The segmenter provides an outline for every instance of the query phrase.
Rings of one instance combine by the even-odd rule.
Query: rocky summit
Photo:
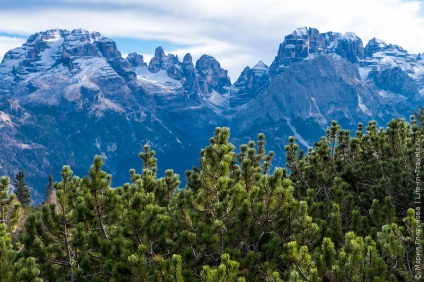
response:
[[[175,55],[166,53],[161,46],[155,49],[155,55],[149,62],[145,62],[143,56],[134,52],[123,58],[114,41],[98,33],[79,29],[71,31],[55,29],[34,34],[20,47],[7,52],[0,66],[0,154],[0,174],[12,177],[20,170],[24,170],[34,198],[38,203],[42,200],[48,174],[52,173],[57,180],[62,165],[67,164],[79,175],[86,174],[95,154],[103,155],[106,170],[114,175],[113,185],[121,185],[129,180],[129,168],[142,169],[138,154],[147,142],[156,150],[160,175],[169,167],[177,169],[180,174],[198,163],[199,149],[207,145],[215,126],[230,126],[232,131],[232,142],[238,145],[253,139],[262,131],[266,134],[268,148],[276,151],[275,166],[284,166],[284,149],[288,136],[295,136],[304,149],[309,147],[324,134],[332,120],[337,120],[343,127],[354,131],[358,122],[366,123],[375,119],[381,126],[395,117],[407,118],[422,104],[424,85],[424,62],[419,54],[410,54],[399,46],[374,38],[365,45],[355,33],[319,32],[316,28],[298,28],[285,37],[273,62],[268,66],[260,60],[254,67],[246,67],[235,82],[231,83],[228,73],[215,58],[204,54],[195,63],[189,53],[181,60]]]

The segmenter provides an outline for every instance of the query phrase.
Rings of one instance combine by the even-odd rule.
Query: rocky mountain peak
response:
[[[58,40],[64,37],[68,32],[64,30],[60,29],[52,29],[43,32],[39,32],[34,34],[30,36],[26,43],[26,44],[30,44],[38,41],[42,41],[46,42]]]
[[[236,82],[231,86],[230,91],[230,106],[236,107],[242,105],[246,103],[253,98],[264,89],[268,84],[269,80],[269,76],[268,67],[263,61],[259,61],[253,68],[245,67]]]
[[[319,49],[319,40],[319,33],[316,29],[310,28],[302,27],[296,29],[290,34],[285,36],[283,44],[282,42],[279,48],[278,53],[270,67],[272,73],[275,74],[281,73],[284,69],[286,67],[295,62],[302,60],[307,57],[312,50]]]
[[[139,54],[138,54],[135,52],[128,54],[127,59],[130,63],[133,68],[143,67],[148,65],[144,62],[144,58],[143,55]]]
[[[261,75],[266,72],[268,72],[269,68],[261,59],[252,69],[253,72],[255,72],[255,75]]]
[[[149,71],[155,73],[159,72],[161,70],[166,70],[165,63],[166,60],[169,56],[170,55],[166,56],[164,51],[162,47],[160,46],[155,49],[155,55],[151,60],[148,67]],[[172,62],[172,57],[171,60]]]
[[[342,38],[343,40],[354,41],[363,41],[353,32],[345,32],[347,33],[343,34]]]
[[[158,46],[155,50],[155,57],[159,58],[163,58],[165,57],[165,53],[162,47],[160,46]]]
[[[291,35],[286,36],[292,38],[307,38],[309,35],[309,31],[311,30],[306,27],[299,27],[294,30]]]
[[[193,64],[192,57],[190,53],[188,53],[183,57],[183,61],[181,64],[181,68],[183,75],[183,80],[182,78],[183,85],[188,94],[188,98],[193,100],[198,101],[198,95],[200,91],[197,76],[197,72]]]
[[[75,29],[70,32],[68,31],[64,31],[64,47],[69,50],[76,48],[79,46],[83,45],[92,44],[98,41],[112,41],[112,40],[103,36],[98,32],[90,32],[84,29]]]
[[[186,64],[192,64],[192,57],[190,53],[187,53],[183,58],[183,63]]]
[[[368,42],[366,46],[365,47],[365,55],[368,57],[372,57],[373,54],[384,49],[387,45],[383,40],[379,39],[378,39],[374,37],[370,40]]]
[[[130,69],[131,65],[128,60],[123,59],[114,41],[103,36],[98,32],[92,32],[82,29],[75,29],[71,31],[55,29],[37,33],[31,36],[27,42],[20,47],[10,50],[5,56],[3,62],[0,66],[0,88],[2,93],[14,93],[14,97],[19,98],[24,103],[59,104],[62,98],[73,102],[77,101],[82,102],[83,94],[89,92],[98,95],[105,95],[109,92],[120,93],[128,93],[129,89],[125,85],[124,89],[117,87],[113,92],[108,88],[110,83],[122,83],[134,76]],[[54,88],[56,95],[50,95]]]
[[[353,63],[356,63],[364,58],[364,49],[362,40],[354,33],[352,32],[347,32],[340,38],[338,38],[336,45],[335,52],[342,57]]]
[[[197,60],[196,65],[196,69],[201,72],[207,72],[212,69],[216,70],[217,69],[221,69],[220,63],[213,57],[205,54],[204,54]]]
[[[105,40],[97,40],[96,44],[102,54],[107,58],[120,58],[122,57],[120,52],[117,48],[116,44],[113,40],[107,39]]]
[[[290,34],[286,36],[283,43],[281,43],[279,48],[278,53],[270,67],[271,72],[273,75],[283,72],[286,67],[296,62],[302,61],[312,54],[327,53],[335,53],[350,61],[355,63],[364,58],[364,50],[362,40],[352,32],[345,33],[344,35],[334,32],[321,33],[315,28],[310,28],[302,27],[295,30]]]
[[[148,67],[148,70],[153,73],[156,73],[162,70],[166,71],[168,76],[175,80],[181,80],[183,76],[181,69],[181,64],[179,61],[178,56],[171,54],[165,55],[164,49],[160,46],[155,49],[155,56],[151,60]]]
[[[185,91],[183,100],[187,101],[191,100],[199,102],[202,97],[208,99],[214,91],[223,94],[228,92],[228,88],[231,84],[230,80],[228,76],[228,71],[221,68],[220,63],[214,58],[212,56],[206,55],[201,56],[197,61],[195,67],[191,54],[187,53],[183,58],[182,62],[180,62],[178,56],[171,54],[166,55],[162,47],[158,47],[155,51],[155,56],[151,59],[147,69],[148,73],[143,71],[143,77],[150,79],[153,77],[162,77],[165,72],[166,76],[171,79],[167,85],[181,85]],[[152,77],[149,73],[158,74]],[[154,86],[147,86],[153,90]],[[133,60],[129,57],[129,61]]]
[[[205,54],[200,57],[197,61],[195,67],[198,73],[198,76],[200,91],[205,94],[214,91],[223,94],[227,92],[228,88],[231,84],[230,78],[228,76],[228,71],[222,68],[219,62],[213,57]]]

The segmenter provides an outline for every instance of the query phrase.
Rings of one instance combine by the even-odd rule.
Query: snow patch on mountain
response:
[[[124,113],[125,111],[125,109],[120,105],[114,102],[109,99],[103,97],[99,97],[98,104],[95,104],[95,108],[99,110],[104,110],[109,109],[118,112]]]
[[[0,111],[0,127],[7,126],[13,126],[12,120],[10,116],[10,115],[7,114],[2,111]]]
[[[289,127],[292,131],[294,135],[294,136],[301,144],[307,148],[311,147],[310,146],[308,142],[297,132],[295,127],[291,124],[291,122],[289,118],[287,118],[287,123]]]
[[[372,71],[373,67],[360,67],[358,68],[360,76],[363,82],[364,81],[367,79],[369,73]]]
[[[48,42],[48,46],[39,54],[39,60],[37,64],[38,68],[39,66],[40,71],[47,70],[53,66],[61,56],[62,50],[62,45],[65,39],[61,38],[54,38],[54,40],[50,39],[51,40],[46,42]]]
[[[173,79],[168,76],[165,70],[161,70],[155,73],[150,72],[146,67],[142,67],[136,69],[137,78],[144,81],[152,83],[156,83],[168,85],[172,85],[173,84],[181,86],[181,82]]]
[[[380,71],[387,69],[391,69],[399,66],[396,62],[392,57],[384,56],[386,57],[382,57],[377,65],[377,70]]]
[[[361,110],[364,113],[370,116],[373,114],[370,111],[365,105],[362,100],[361,96],[359,94],[357,95],[358,101],[358,106]]]
[[[267,65],[261,60],[252,68],[252,70],[255,74],[256,75],[262,75],[262,73],[267,72],[268,72],[268,68],[269,69]]]
[[[324,127],[327,122],[327,120],[321,112],[320,108],[318,106],[314,97],[311,97],[311,99],[315,108],[315,111],[313,111],[310,107],[309,116],[312,116],[316,118],[318,123],[319,124]]]
[[[293,33],[293,34],[297,36],[297,37],[306,36],[308,35],[308,31],[307,27],[302,27],[295,29]]]
[[[73,74],[72,78],[71,83],[75,83],[76,81],[80,82],[89,80],[90,77],[107,76],[110,74],[116,75],[114,71],[110,66],[107,61],[104,57],[95,57],[91,58],[78,58],[73,61],[74,68],[70,73]],[[62,67],[65,72],[69,74],[69,72],[67,69]]]
[[[213,111],[218,115],[223,115],[224,111],[229,108],[229,101],[230,95],[229,93],[225,94],[221,94],[215,91],[212,91],[209,97],[204,97],[206,98],[201,99],[201,104],[206,107],[211,109]]]
[[[342,39],[347,40],[353,41],[357,41],[361,39],[354,33],[352,32],[346,32],[342,37]]]
[[[170,78],[167,74],[165,70],[161,70],[155,73],[151,73],[145,66],[141,68],[137,68],[135,71],[137,75],[137,80],[139,84],[144,89],[147,94],[154,95],[170,95],[178,93],[184,92],[183,87],[180,81]]]
[[[72,84],[74,85],[69,85],[66,89],[64,93],[64,98],[68,101],[73,102],[71,101],[75,101],[81,98],[81,93],[80,91],[82,84]]]
[[[31,145],[22,143],[18,143],[17,145],[16,143],[16,146],[23,150],[27,149],[31,149],[32,147]]]

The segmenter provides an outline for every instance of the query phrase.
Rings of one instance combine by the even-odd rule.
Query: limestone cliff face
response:
[[[247,102],[259,94],[263,90],[268,86],[269,80],[269,67],[260,60],[253,68],[247,67],[245,68],[235,83],[231,86],[230,91],[230,106],[236,106],[241,105]]]
[[[228,71],[221,68],[220,63],[214,58],[210,56],[206,55],[202,55],[196,63],[196,69],[198,73],[198,77],[200,90],[202,94],[210,93],[213,91],[223,94],[227,92],[228,88],[231,84],[230,79],[228,76]]]
[[[378,88],[383,90],[402,95],[411,99],[414,99],[415,96],[419,94],[419,89],[417,85],[411,77],[404,71],[399,67],[390,68],[380,69],[376,68],[371,71],[368,76],[375,84]]]
[[[144,61],[143,55],[138,54],[134,52],[135,53],[132,53],[128,54],[127,59],[131,65],[131,67],[135,68],[139,67],[143,67],[147,66],[145,62]]]
[[[177,81],[181,81],[189,97],[197,101],[199,96],[209,97],[211,92],[215,91],[221,94],[224,94],[228,92],[228,88],[231,84],[230,80],[228,76],[228,71],[221,68],[220,63],[214,58],[207,55],[203,55],[196,61],[196,65],[193,64],[191,55],[187,53],[184,57],[182,62],[179,61],[178,57],[172,54],[165,55],[164,51],[161,46],[155,49],[155,55],[150,61],[148,69],[151,73],[157,73],[162,70],[166,71],[167,76]]]
[[[250,110],[243,119],[253,121],[265,113],[260,108],[264,106],[267,110],[266,114],[275,121],[285,118],[301,118],[305,119],[312,118],[324,127],[333,119],[337,120],[346,125],[350,126],[361,120],[368,118],[368,112],[361,109],[359,103],[370,105],[369,112],[379,109],[373,105],[377,99],[367,85],[362,83],[358,69],[355,65],[337,55],[330,55],[326,54],[293,64],[290,68],[270,81],[268,87],[256,97],[245,105]],[[246,123],[241,126],[251,126]]]
[[[197,73],[192,61],[192,57],[189,53],[184,56],[183,61],[181,65],[182,67],[183,75],[184,79],[182,80],[184,87],[188,94],[188,98],[196,101],[200,101],[198,97],[200,92],[199,82],[197,78]]]
[[[284,68],[294,63],[302,60],[313,54],[335,53],[348,60],[355,63],[364,58],[364,49],[362,40],[353,33],[342,34],[333,32],[321,33],[315,28],[307,28],[306,27],[296,29],[293,33],[286,36],[283,43],[281,43],[279,48],[278,53],[270,67],[271,74],[277,74],[283,72]]]

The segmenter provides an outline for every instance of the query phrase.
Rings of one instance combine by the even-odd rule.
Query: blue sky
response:
[[[135,51],[145,55],[148,60],[157,46],[162,45],[167,53],[175,53],[181,58],[189,51],[195,60],[204,53],[214,56],[229,73],[233,82],[245,66],[254,66],[258,60],[262,60],[269,65],[277,53],[278,47],[288,33],[301,26],[316,27],[321,31],[354,32],[363,39],[364,44],[374,36],[389,43],[398,44],[412,53],[424,53],[424,2],[411,0],[359,0],[353,1],[319,0],[268,0],[256,1],[234,0],[119,0],[32,0],[1,0],[0,5],[0,58],[10,49],[21,45],[28,36],[36,32],[56,28],[69,29],[82,28],[92,31],[97,31],[117,42],[118,48],[124,55]]]

